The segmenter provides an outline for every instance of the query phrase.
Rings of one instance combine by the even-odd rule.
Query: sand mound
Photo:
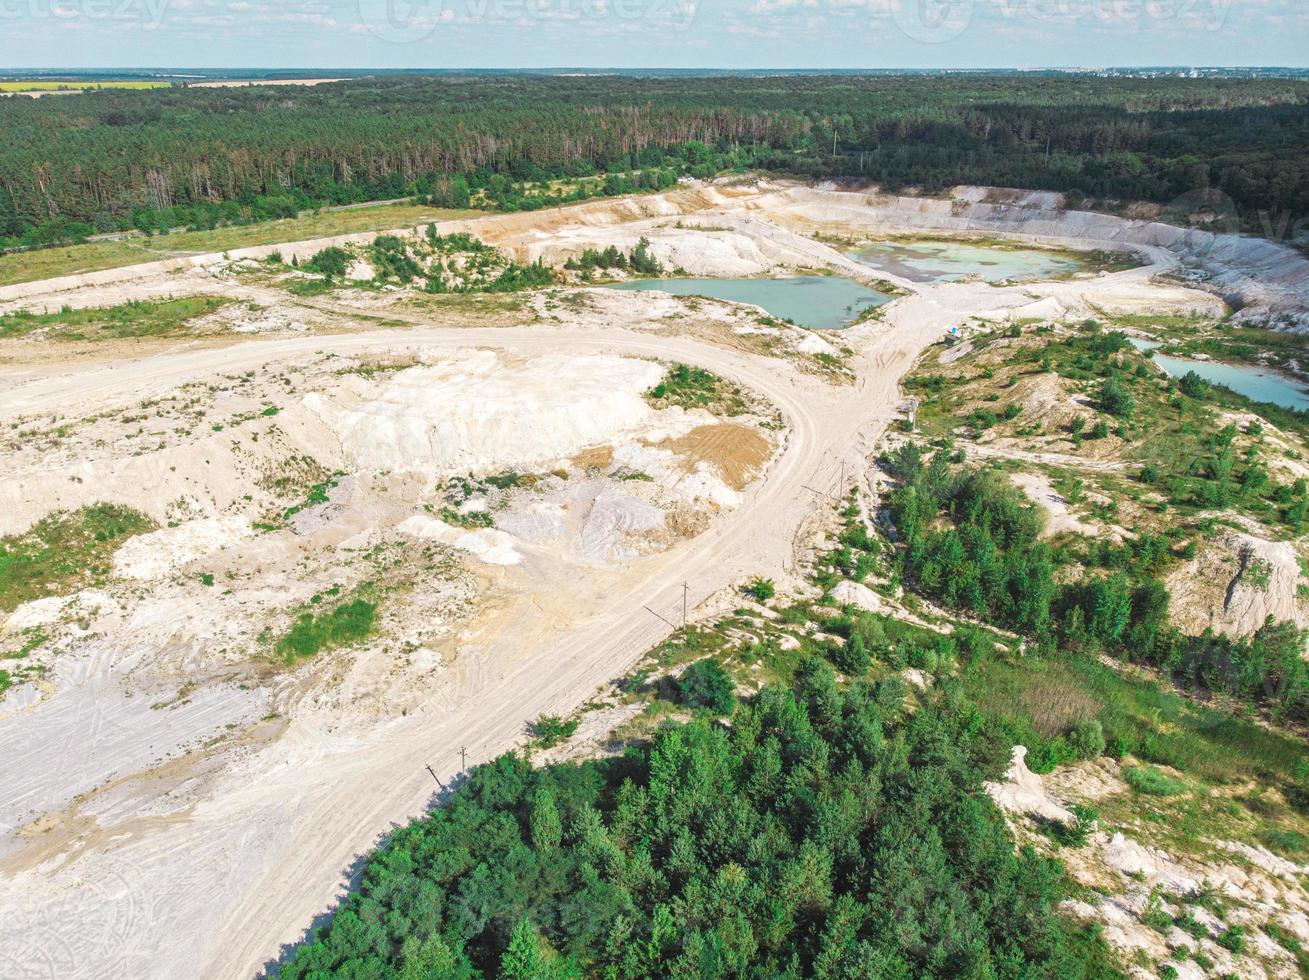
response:
[[[362,397],[347,391],[311,392],[303,402],[337,434],[349,469],[382,472],[484,473],[548,463],[647,428],[692,421],[675,413],[664,413],[656,424],[654,411],[640,396],[659,381],[665,370],[653,362],[610,356],[548,356],[513,362],[493,351],[474,351],[434,364],[400,371],[381,388]]]
[[[1197,633],[1209,628],[1220,634],[1236,636],[1247,635],[1261,627],[1269,616],[1277,620],[1289,620],[1301,627],[1309,626],[1309,610],[1300,595],[1302,576],[1299,557],[1291,543],[1267,541],[1249,534],[1228,531],[1201,545],[1195,558],[1175,570],[1168,578],[1168,586],[1173,595],[1171,618],[1184,631]]]

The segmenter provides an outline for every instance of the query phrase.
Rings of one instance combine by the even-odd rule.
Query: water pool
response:
[[[773,316],[810,328],[831,329],[848,326],[867,310],[890,301],[892,297],[840,276],[796,276],[781,278],[683,278],[636,280],[613,284],[605,288],[633,291],[661,291],[677,295],[700,295],[733,302],[749,303],[761,307]]]
[[[969,241],[877,242],[849,253],[849,257],[878,271],[893,274],[914,282],[926,283],[950,281],[976,274],[989,281],[1050,279],[1080,271],[1082,267],[1078,260],[1045,250],[998,247]]]

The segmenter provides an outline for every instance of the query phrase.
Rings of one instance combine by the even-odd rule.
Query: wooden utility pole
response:
[[[687,626],[688,616],[688,605],[689,583],[684,581],[683,592],[683,607],[682,626],[684,630]]]
[[[467,763],[466,759],[467,753],[466,747],[461,746],[460,752],[461,756],[461,772],[467,772]]]
[[[435,772],[428,763],[425,767],[442,791],[446,789]]]

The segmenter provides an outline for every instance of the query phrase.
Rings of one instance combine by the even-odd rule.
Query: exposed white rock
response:
[[[985,786],[988,793],[1003,810],[1010,813],[1029,815],[1070,824],[1075,821],[1074,815],[1047,795],[1040,776],[1030,771],[1024,762],[1028,750],[1025,746],[1018,745],[1013,748],[1011,763],[1005,774],[1005,781],[1001,783],[987,782]]]

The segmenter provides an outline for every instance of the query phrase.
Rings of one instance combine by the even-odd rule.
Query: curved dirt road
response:
[[[198,975],[209,977],[250,977],[332,903],[351,862],[391,827],[421,812],[434,789],[427,763],[448,783],[459,768],[458,746],[468,745],[471,763],[483,761],[521,741],[525,723],[543,713],[566,713],[625,670],[670,630],[649,608],[672,620],[680,613],[683,581],[689,581],[693,603],[748,574],[781,574],[792,559],[792,540],[821,491],[834,490],[842,462],[858,464],[872,448],[899,398],[895,383],[941,327],[933,310],[872,332],[860,358],[876,375],[856,386],[832,387],[779,361],[759,358],[683,337],[612,331],[566,331],[547,328],[421,329],[266,341],[157,357],[51,377],[9,391],[0,414],[9,417],[59,408],[126,402],[205,376],[318,352],[346,353],[419,347],[434,351],[487,345],[522,354],[603,352],[687,361],[753,388],[775,402],[791,428],[785,447],[739,508],[690,541],[595,580],[558,584],[571,593],[572,621],[525,623],[520,634],[505,630],[453,664],[454,682],[434,694],[427,708],[350,739],[323,728],[319,719],[295,720],[266,757],[247,758],[183,819],[114,837],[113,831],[64,869],[29,867],[0,885],[5,905],[27,910],[0,925],[0,946],[23,973],[44,961],[63,977]],[[60,950],[53,960],[36,950]]]
[[[14,874],[0,881],[0,904],[20,912],[0,919],[0,974],[16,976],[246,977],[254,974],[334,903],[348,869],[390,828],[424,811],[434,787],[426,764],[448,783],[459,767],[459,747],[468,746],[470,763],[485,761],[521,741],[525,722],[543,713],[565,714],[631,666],[680,616],[683,581],[696,601],[751,574],[781,575],[793,559],[795,532],[835,485],[843,464],[860,467],[881,436],[899,398],[897,383],[924,347],[969,313],[1030,304],[1030,291],[973,284],[928,288],[887,308],[886,322],[850,331],[859,382],[835,388],[781,361],[761,358],[675,335],[614,330],[434,327],[258,341],[93,367],[22,384],[5,392],[0,418],[139,400],[191,380],[309,354],[486,346],[524,354],[601,352],[686,361],[753,388],[776,403],[790,426],[788,441],[764,478],[747,490],[742,506],[693,539],[615,572],[542,586],[568,595],[567,615],[530,608],[496,620],[461,648],[445,683],[420,710],[359,732],[342,729],[340,717],[296,716],[277,742],[229,759],[198,802],[182,816],[135,823],[121,812],[101,816],[93,844],[72,858],[24,866],[19,845],[4,855]],[[1115,282],[1106,277],[1081,287],[1089,293]]]

